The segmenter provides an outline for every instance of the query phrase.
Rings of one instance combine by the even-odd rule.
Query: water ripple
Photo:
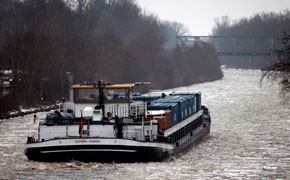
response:
[[[209,107],[212,117],[212,128],[210,137],[205,141],[193,147],[186,153],[180,156],[172,157],[169,161],[158,163],[136,163],[110,164],[74,162],[66,163],[45,163],[28,161],[23,152],[27,134],[35,132],[33,129],[33,115],[29,115],[22,117],[14,118],[0,123],[1,136],[0,141],[0,179],[43,179],[47,180],[64,179],[76,180],[83,179],[149,179],[153,180],[162,179],[168,180],[185,179],[290,179],[290,111],[288,107],[281,103],[277,95],[278,90],[277,86],[266,83],[260,89],[259,82],[261,72],[254,70],[240,70],[228,69],[224,71],[225,77],[218,81],[177,88],[173,90],[202,91],[203,102]]]

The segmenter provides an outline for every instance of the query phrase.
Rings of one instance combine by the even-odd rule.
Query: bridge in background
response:
[[[277,38],[271,37],[265,37],[261,36],[261,37],[238,36],[177,36],[178,43],[185,45],[192,45],[192,44],[204,42],[211,43],[216,47],[218,57],[219,56],[273,56],[274,54],[274,50],[278,48],[281,41]]]

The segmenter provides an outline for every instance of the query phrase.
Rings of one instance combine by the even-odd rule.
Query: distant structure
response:
[[[270,37],[262,37],[237,36],[177,36],[178,42],[178,43],[186,45],[190,45],[190,44],[203,42],[212,43],[216,48],[218,57],[219,56],[229,56],[227,55],[234,56],[272,56],[274,52],[274,51],[279,44],[279,40],[278,38]]]
[[[190,46],[191,45],[201,43],[209,43],[213,45],[216,49],[217,54],[219,57],[221,64],[227,65],[240,68],[262,68],[270,64],[276,60],[275,49],[279,49],[280,45],[280,39],[275,37],[257,36],[258,37],[244,36],[176,36],[178,44]]]

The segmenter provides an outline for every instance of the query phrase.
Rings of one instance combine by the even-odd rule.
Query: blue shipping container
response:
[[[173,93],[163,98],[160,98],[153,101],[152,102],[150,106],[148,106],[148,110],[172,110],[172,125],[174,125],[179,122],[189,117],[200,110],[201,108],[201,94],[199,93]]]

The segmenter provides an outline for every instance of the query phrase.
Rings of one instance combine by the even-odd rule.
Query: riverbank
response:
[[[12,118],[14,117],[23,116],[29,114],[37,113],[38,112],[49,111],[56,108],[57,106],[57,104],[52,104],[48,105],[39,105],[36,107],[24,107],[20,106],[18,110],[11,111],[5,112],[1,112],[0,115],[0,121],[6,119]]]

